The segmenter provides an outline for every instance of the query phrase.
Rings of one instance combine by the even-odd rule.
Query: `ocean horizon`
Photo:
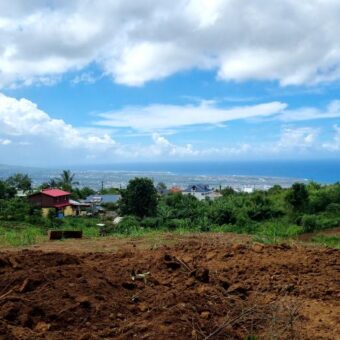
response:
[[[266,189],[276,184],[287,187],[296,182],[316,181],[322,184],[328,184],[340,181],[340,160],[329,160],[325,161],[272,161],[206,162],[151,162],[127,163],[68,166],[57,168],[41,168],[10,166],[0,166],[0,178],[5,178],[16,172],[28,173],[32,177],[34,185],[38,185],[45,181],[58,176],[62,169],[69,169],[74,172],[81,186],[88,186],[99,189],[102,183],[106,187],[114,186],[119,187],[125,187],[130,179],[139,176],[151,177],[155,183],[163,182],[169,186],[175,185],[183,187],[187,185],[201,182],[216,187],[230,186],[238,188],[252,187],[256,189]]]

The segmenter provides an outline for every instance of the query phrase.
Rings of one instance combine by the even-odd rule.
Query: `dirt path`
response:
[[[336,339],[340,332],[339,278],[340,272],[340,251],[299,246],[266,246],[223,239],[218,235],[207,234],[207,236],[189,235],[172,243],[139,243],[131,240],[127,243],[116,244],[113,251],[87,253],[78,249],[69,252],[49,252],[29,250],[0,253],[0,332],[4,339],[224,339],[241,339],[253,335],[283,339]]]

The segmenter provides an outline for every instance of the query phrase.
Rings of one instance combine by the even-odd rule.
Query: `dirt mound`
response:
[[[101,338],[136,339],[242,339],[253,336],[307,339],[312,337],[320,339],[334,339],[339,333],[339,276],[339,251],[286,246],[272,246],[235,244],[227,246],[221,242],[204,242],[198,238],[171,247],[163,246],[157,249],[144,250],[127,248],[111,254],[95,253],[73,255],[62,253],[49,253],[38,251],[25,251],[14,253],[0,253],[0,333],[3,339],[94,339]]]

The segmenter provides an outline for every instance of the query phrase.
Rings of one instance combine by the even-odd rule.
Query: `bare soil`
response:
[[[97,251],[93,252],[80,247],[72,249],[72,245],[86,244],[86,240],[65,242],[49,242],[51,251],[47,251],[48,243],[42,246],[44,250],[29,249],[18,251],[5,251],[0,253],[0,339],[213,339],[256,339],[261,338],[292,339],[337,339],[340,333],[340,306],[339,302],[340,264],[340,251],[300,245],[278,245],[266,246],[220,234],[208,234],[182,237],[176,236],[175,242],[131,241],[118,240],[111,247],[109,239],[102,241],[104,252]],[[96,246],[91,244],[92,250],[98,248],[99,240]],[[61,245],[58,251],[52,248]]]

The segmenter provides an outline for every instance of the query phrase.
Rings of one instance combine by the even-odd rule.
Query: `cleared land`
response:
[[[50,242],[19,251],[4,251],[0,253],[0,333],[4,339],[132,339],[246,339],[270,338],[295,339],[336,339],[340,331],[340,306],[339,302],[340,264],[340,250],[299,245],[262,245],[251,242],[249,238],[224,234],[206,234],[202,235],[170,236],[135,239],[114,239]]]

